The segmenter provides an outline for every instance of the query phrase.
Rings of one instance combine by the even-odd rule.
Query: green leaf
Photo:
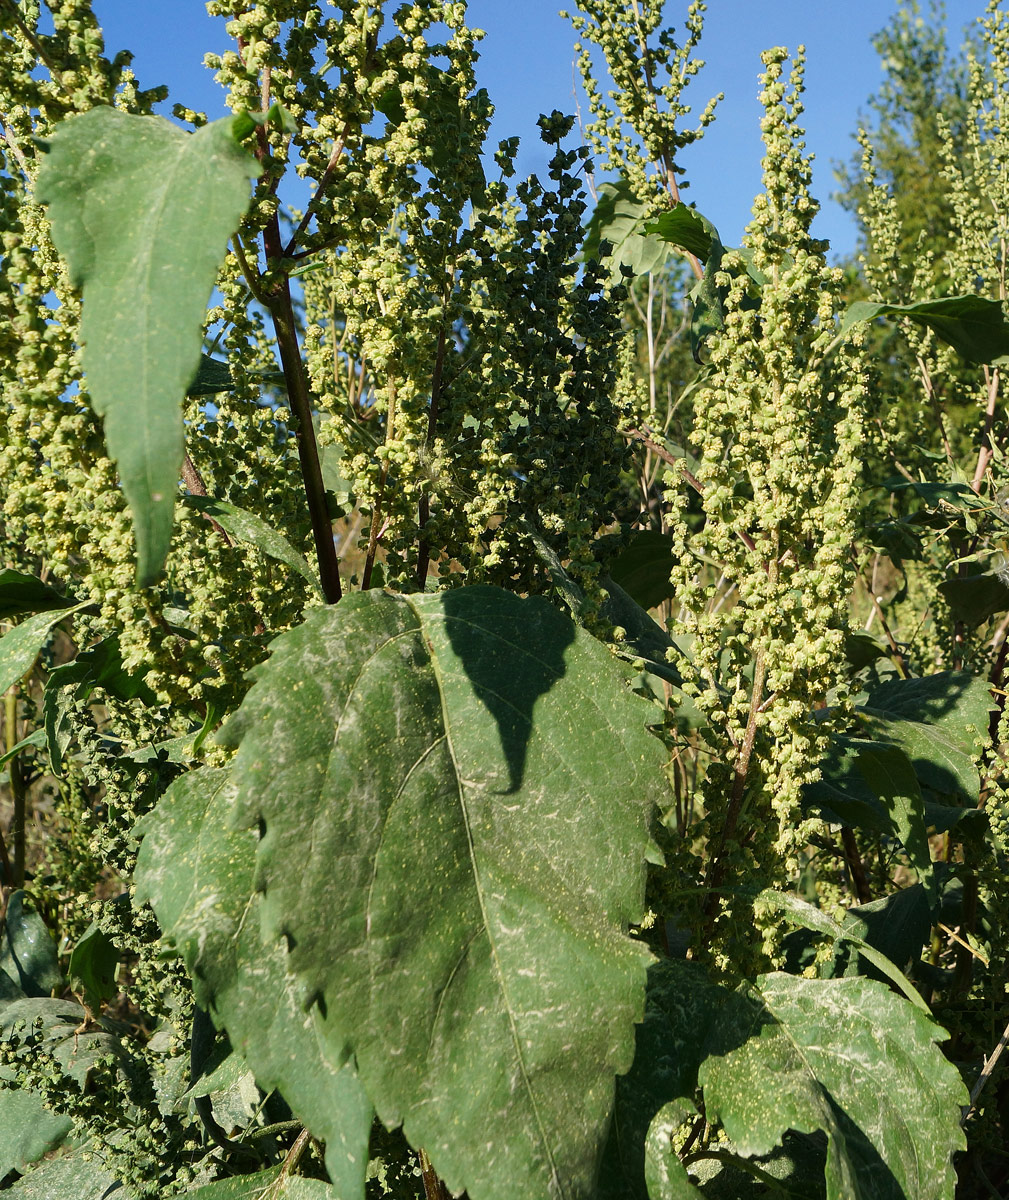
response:
[[[750,1157],[769,1153],[789,1130],[808,1133],[823,1129],[828,1138],[826,1178],[828,1200],[868,1197],[880,1200],[953,1200],[955,1181],[951,1155],[967,1147],[958,1119],[968,1094],[956,1068],[945,1060],[935,1044],[948,1036],[928,1016],[880,983],[862,978],[813,980],[775,973],[758,978],[754,1004],[722,1010],[721,1047],[700,1068],[707,1119],[721,1122],[735,1151]]]
[[[648,672],[671,683],[682,684],[682,677],[679,672],[667,659],[667,651],[673,648],[675,644],[666,631],[612,579],[604,576],[600,581],[607,595],[600,613],[605,619],[626,630],[626,638],[621,644],[629,654],[642,658]]]
[[[94,1016],[98,1014],[103,1003],[117,995],[118,987],[115,978],[120,959],[119,951],[107,935],[92,923],[78,941],[71,952],[68,969],[68,976],[72,990],[82,998],[84,1004]]]
[[[283,1167],[279,1165],[255,1174],[220,1180],[185,1193],[192,1200],[341,1200],[341,1192],[324,1181],[293,1175],[282,1175]]]
[[[67,1117],[59,1116],[45,1108],[38,1096],[22,1089],[13,1090],[0,1085],[0,1181],[11,1171],[26,1172],[29,1166],[60,1145],[71,1131],[71,1120]],[[59,1196],[75,1196],[79,1193],[57,1191],[46,1193],[46,1200]],[[5,1196],[17,1192],[16,1188],[5,1189]],[[4,1078],[5,1068],[0,1067],[0,1079]]]
[[[674,563],[672,555],[672,536],[651,530],[638,532],[625,550],[611,563],[609,569],[610,577],[618,584],[644,609],[654,608],[674,595],[670,579]]]
[[[926,892],[922,885],[916,884],[874,901],[848,910],[840,924],[844,938],[857,946],[865,942],[883,954],[898,967],[903,968],[909,963],[917,960],[931,930],[930,908]],[[835,960],[836,965],[844,964],[843,974],[866,973],[859,962],[860,954],[853,953],[849,955],[839,955]]]
[[[236,385],[227,362],[223,362],[205,354],[201,354],[199,366],[195,377],[186,390],[186,395],[192,397],[208,396],[233,389]]]
[[[356,1053],[358,1070],[383,1122],[426,1150],[451,1191],[468,1190],[475,1200],[579,1196],[591,1190],[610,1114],[615,1074],[631,1066],[634,1022],[642,1017],[647,951],[625,933],[642,914],[645,859],[653,853],[649,830],[665,753],[645,729],[651,706],[628,692],[605,649],[540,597],[522,598],[489,586],[426,595],[353,594],[278,638],[237,715],[224,728],[222,744],[239,747],[232,769],[243,820],[263,829],[256,860],[266,927],[291,939],[290,964]]]
[[[793,894],[779,892],[772,889],[765,889],[758,896],[759,902],[782,913],[795,923],[814,932],[825,935],[836,941],[849,941],[858,948],[862,955],[902,992],[912,1003],[928,1014],[929,1009],[918,992],[889,958],[860,936],[855,924],[841,925],[826,913]]]
[[[678,1130],[696,1111],[692,1102],[683,1098],[664,1104],[649,1126],[645,1146],[645,1178],[648,1200],[701,1200],[704,1194],[690,1181],[687,1172],[672,1148],[672,1137]]]
[[[912,762],[921,785],[940,796],[953,796],[976,805],[979,798],[980,783],[976,767],[975,730],[983,738],[987,737],[989,715],[995,706],[987,681],[964,672],[944,672],[922,678],[886,681],[871,690],[859,710],[866,725],[875,738],[887,740],[901,747]]]
[[[317,574],[303,556],[279,533],[259,517],[227,502],[207,497],[188,495],[182,500],[186,506],[214,520],[230,536],[236,540],[253,545],[267,555],[287,565],[310,583],[317,594],[322,595]]]
[[[637,197],[628,181],[622,177],[617,181],[604,183],[598,189],[598,202],[587,225],[583,253],[586,261],[599,260],[610,266],[610,283],[619,283],[625,278],[621,267],[628,266],[633,276],[647,274],[660,268],[673,257],[669,244],[659,237],[641,231],[647,208]]]
[[[63,772],[63,756],[70,743],[72,731],[69,715],[74,702],[88,699],[95,687],[100,687],[115,698],[125,701],[140,698],[146,704],[154,704],[157,698],[144,681],[144,674],[126,671],[118,637],[112,635],[79,654],[75,660],[52,669],[44,688],[42,709],[46,742],[52,773],[60,778]]]
[[[925,301],[908,305],[896,305],[863,301],[858,301],[850,305],[842,318],[839,333],[842,338],[856,324],[883,316],[903,317],[932,330],[939,338],[949,344],[968,362],[980,364],[1001,364],[1009,354],[1009,324],[1005,322],[1001,302],[971,295],[965,295]]]
[[[716,274],[721,270],[724,249],[716,230],[711,226],[709,252],[705,261],[703,277],[694,284],[689,294],[693,306],[690,330],[691,353],[696,363],[705,364],[705,350],[708,340],[721,332],[724,327],[724,291],[715,281]]]
[[[694,209],[679,201],[672,210],[662,213],[653,221],[644,225],[643,232],[647,234],[654,234],[666,242],[676,246],[703,261],[707,259],[711,250],[713,227],[710,222]]]
[[[648,1195],[656,1197],[650,1177],[648,1150],[663,1112],[672,1120],[669,1105],[695,1092],[707,1032],[723,1002],[724,990],[706,980],[704,972],[695,964],[666,959],[649,967],[645,1016],[636,1029],[634,1062],[629,1072],[617,1079],[614,1113],[601,1166],[597,1195],[598,1200],[643,1200]],[[661,1171],[675,1169],[657,1164]],[[678,1102],[677,1113],[684,1108]]]
[[[182,401],[201,364],[202,321],[227,244],[250,203],[249,182],[262,168],[236,141],[242,117],[231,116],[188,133],[164,118],[135,116],[112,108],[98,107],[57,125],[39,170],[35,197],[47,207],[55,245],[67,263],[74,285],[85,289],[80,336],[87,387],[95,412],[102,417],[109,455],[116,463],[134,521],[138,557],[137,580],[150,586],[160,573],[168,551],[183,454]]]
[[[63,980],[59,967],[56,945],[48,929],[38,914],[25,907],[25,892],[18,890],[11,893],[3,923],[0,927],[0,975],[6,976],[16,987],[20,995],[28,997],[44,997],[62,986]]]
[[[34,731],[12,747],[0,754],[0,767],[4,766],[11,758],[27,749],[42,749],[46,744],[46,736],[44,728]]]
[[[15,616],[58,610],[72,607],[75,602],[33,576],[9,569],[0,571],[0,620],[8,620]]]
[[[97,1155],[92,1152],[87,1159],[85,1146],[72,1154],[52,1159],[42,1163],[12,1185],[4,1194],[20,1200],[107,1200],[134,1200],[136,1193],[118,1184],[108,1172]],[[0,1093],[0,1105],[4,1094]]]
[[[1009,611],[1009,588],[998,572],[978,575],[952,578],[939,584],[939,590],[947,600],[954,618],[972,627],[979,625],[994,615]]]
[[[856,768],[882,803],[892,823],[895,835],[904,847],[911,865],[918,873],[933,899],[938,898],[926,825],[923,800],[916,773],[906,753],[899,746],[873,741],[853,742]]]
[[[230,831],[235,792],[226,770],[205,768],[179,777],[136,830],[143,835],[135,873],[138,902],[150,901],[167,939],[177,947],[193,980],[195,999],[227,1030],[232,1044],[265,1090],[278,1088],[292,1109],[327,1146],[326,1165],[342,1200],[362,1198],[372,1112],[341,1039],[331,1033],[320,1009],[304,1012],[300,986],[288,970],[288,954],[279,938],[264,942],[260,935],[259,898],[253,879],[256,834]]]
[[[54,628],[62,621],[87,605],[78,604],[62,611],[39,613],[11,629],[0,638],[0,694],[16,684],[31,668]]]

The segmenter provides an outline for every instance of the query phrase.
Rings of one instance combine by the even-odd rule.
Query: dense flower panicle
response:
[[[718,766],[708,772],[704,795],[708,834],[714,844],[735,787],[745,786],[746,845],[725,852],[744,856],[746,877],[770,880],[792,872],[812,826],[802,818],[800,788],[815,776],[826,733],[810,716],[842,687],[843,642],[853,575],[850,559],[859,489],[858,449],[861,442],[866,382],[854,348],[833,346],[840,272],[824,263],[824,246],[808,232],[818,206],[809,194],[810,162],[800,136],[803,53],[796,55],[790,77],[784,75],[786,52],[778,48],[763,55],[764,191],[755,202],[743,253],[726,252],[716,283],[724,290],[724,328],[709,347],[712,372],[696,400],[694,435],[705,522],[698,533],[682,521],[673,529],[678,630],[691,636],[691,656],[682,663],[688,691],[710,722]],[[734,599],[714,603],[728,591]]]

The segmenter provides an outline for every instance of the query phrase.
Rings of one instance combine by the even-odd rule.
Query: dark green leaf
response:
[[[892,823],[894,834],[904,847],[912,867],[917,871],[933,898],[937,897],[924,811],[924,804],[915,770],[903,749],[896,745],[870,741],[851,743],[855,753],[855,766],[884,807]]]
[[[706,344],[710,338],[720,333],[724,327],[723,290],[716,283],[715,276],[721,269],[724,249],[716,232],[712,226],[709,253],[705,261],[703,277],[691,288],[690,296],[693,306],[690,332],[691,350],[695,362],[703,365]]]
[[[186,506],[214,520],[233,539],[253,545],[267,555],[289,566],[309,582],[317,594],[321,594],[318,576],[305,558],[290,543],[287,539],[256,515],[224,501],[188,494],[182,501]]]
[[[998,573],[986,573],[981,575],[951,578],[939,584],[939,590],[946,598],[954,618],[972,627],[977,626],[996,614],[1009,611],[1009,588]]]
[[[931,927],[930,907],[924,886],[917,884],[864,905],[849,909],[841,923],[842,932],[846,939],[866,943],[884,955],[901,970],[917,958],[930,933]],[[865,973],[858,963],[859,954],[848,955],[844,974]]]
[[[627,266],[634,277],[657,270],[674,256],[669,244],[658,237],[641,231],[647,207],[637,198],[628,180],[621,178],[616,182],[603,183],[598,190],[598,202],[588,223],[583,249],[585,260],[600,260],[610,265],[612,282],[620,282],[624,276],[621,268]]]
[[[629,654],[642,658],[647,671],[656,676],[677,685],[683,681],[678,670],[668,661],[667,652],[674,648],[674,642],[663,628],[612,579],[603,576],[601,583],[607,596],[602,609],[603,617],[625,630],[626,636],[621,644]]]
[[[252,882],[256,834],[230,831],[234,793],[226,770],[204,769],[183,775],[173,783],[158,806],[137,828],[143,837],[135,873],[138,901],[150,901],[167,938],[177,946],[192,977],[196,1002],[211,1012],[265,1090],[276,1087],[314,1134],[327,1143],[326,1165],[344,1200],[362,1196],[372,1109],[360,1086],[344,1044],[328,1030],[328,1023],[318,1006],[305,1013],[299,984],[288,972],[288,956],[281,940],[262,941],[258,913],[261,899]]]
[[[282,1175],[282,1164],[256,1174],[220,1180],[185,1193],[192,1200],[268,1200],[344,1200],[345,1194],[323,1181],[290,1174]]]
[[[967,483],[949,482],[950,483],[908,480],[900,476],[895,476],[878,485],[893,493],[912,492],[929,506],[934,508],[943,503],[962,511],[987,507],[986,502],[979,497]]]
[[[74,285],[85,289],[80,335],[87,389],[96,412],[102,417],[109,455],[116,463],[135,523],[139,583],[152,584],[167,557],[183,453],[182,400],[200,365],[203,317],[228,240],[239,224],[250,200],[249,180],[258,176],[262,168],[235,140],[240,117],[230,116],[189,133],[163,118],[133,115],[99,106],[58,125],[39,169],[36,198],[47,207],[55,243],[68,265]]]
[[[75,945],[69,958],[68,975],[71,987],[94,1016],[98,1014],[102,1005],[117,994],[116,973],[120,959],[119,951],[105,933],[92,923]]]
[[[692,1102],[686,1099],[677,1099],[666,1104],[658,1111],[648,1129],[645,1150],[645,1178],[648,1200],[703,1200],[704,1195],[690,1180],[686,1171],[672,1147],[672,1139],[684,1122],[692,1117],[696,1111]]]
[[[907,305],[897,305],[858,301],[849,306],[842,319],[839,332],[842,337],[856,324],[883,316],[903,317],[917,324],[931,329],[941,339],[949,344],[968,362],[980,364],[1000,364],[1009,354],[1009,331],[1000,302],[972,295],[954,296]]]
[[[645,729],[651,706],[630,694],[604,648],[544,600],[476,586],[403,598],[376,592],[352,594],[281,636],[222,740],[239,748],[232,769],[245,822],[265,829],[256,854],[267,928],[290,937],[290,963],[356,1053],[360,1075],[385,1125],[403,1125],[411,1144],[424,1146],[452,1192],[466,1188],[475,1200],[578,1195],[590,1191],[610,1115],[615,1074],[631,1065],[634,1022],[642,1016],[647,951],[625,934],[642,913],[645,859],[653,854],[649,830],[664,753]]]
[[[116,1182],[93,1151],[86,1158],[87,1148],[80,1148],[70,1155],[58,1157],[41,1164],[11,1186],[5,1194],[20,1200],[110,1200],[134,1200],[136,1192],[118,1185],[111,1191]],[[64,1119],[68,1129],[70,1121]],[[4,1094],[0,1092],[0,1104]]]
[[[703,261],[708,258],[711,248],[713,227],[709,221],[691,207],[679,202],[672,210],[662,213],[653,221],[644,225],[643,230],[644,234],[654,234],[664,241],[676,246]]]
[[[205,354],[201,354],[199,366],[195,377],[186,390],[186,396],[197,397],[210,395],[234,389],[235,385],[228,363],[217,360]]]
[[[696,965],[666,959],[649,967],[646,1009],[643,1022],[637,1026],[634,1061],[629,1073],[617,1079],[614,1113],[600,1171],[597,1200],[644,1200],[652,1185],[646,1191],[646,1136],[664,1105],[694,1093],[707,1030],[715,1018],[723,998],[723,990],[707,981],[703,971]]]
[[[815,981],[776,973],[759,977],[754,1006],[723,1009],[722,1046],[700,1069],[708,1121],[720,1121],[737,1153],[755,1157],[772,1151],[788,1130],[811,1133],[822,1129],[828,1136],[826,1179],[828,1200],[873,1196],[874,1200],[953,1200],[955,1181],[951,1157],[967,1145],[958,1120],[968,1094],[955,1067],[946,1061],[935,1044],[948,1036],[927,1015],[877,981],[860,978]]]
[[[48,929],[38,914],[25,907],[25,893],[19,890],[11,893],[3,923],[0,927],[0,973],[11,981],[22,995],[29,997],[45,997],[62,986],[63,980],[58,963],[57,947]]]
[[[10,620],[11,617],[50,611],[72,607],[75,603],[73,599],[62,595],[54,589],[33,576],[9,569],[0,571],[0,620]]]
[[[0,767],[4,766],[11,758],[27,749],[42,749],[46,744],[46,736],[43,728],[34,731],[12,747],[0,754]]]
[[[30,1164],[34,1163],[61,1144],[70,1132],[71,1122],[68,1117],[58,1115],[46,1109],[37,1095],[22,1089],[14,1090],[0,1084],[0,1181],[11,1171],[25,1172]],[[76,1197],[77,1193],[50,1192],[46,1194],[45,1200],[51,1200],[55,1197]],[[16,1187],[4,1191],[5,1195],[18,1193]],[[5,1079],[5,1068],[0,1067],[0,1080]]]
[[[627,547],[609,566],[610,577],[644,609],[656,608],[665,600],[671,598],[674,594],[670,579],[674,563],[672,555],[672,536],[646,529],[636,534]]]
[[[779,892],[772,889],[766,889],[758,895],[758,901],[764,906],[783,913],[789,920],[809,930],[829,937],[835,941],[847,940],[858,948],[865,958],[906,996],[908,1000],[927,1013],[928,1008],[921,996],[889,958],[860,935],[854,922],[847,926],[841,925],[826,913],[793,894]],[[926,921],[928,918],[928,910],[926,905]]]

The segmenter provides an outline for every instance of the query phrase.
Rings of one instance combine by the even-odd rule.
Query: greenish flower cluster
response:
[[[728,253],[714,281],[724,294],[724,328],[709,348],[712,371],[697,397],[693,435],[704,520],[701,531],[691,531],[683,515],[673,529],[678,640],[692,649],[681,663],[685,691],[704,714],[714,755],[703,786],[704,825],[710,851],[732,863],[732,875],[757,885],[793,875],[814,823],[804,819],[799,789],[815,777],[826,731],[810,714],[836,695],[843,682],[843,642],[853,575],[850,556],[859,486],[858,456],[867,391],[855,349],[833,345],[840,273],[825,264],[822,246],[808,232],[818,206],[809,194],[810,167],[801,138],[802,52],[785,78],[786,51],[778,49],[763,54],[764,192],[756,199],[743,253]]]

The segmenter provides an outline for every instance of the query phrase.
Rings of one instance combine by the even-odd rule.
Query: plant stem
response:
[[[342,595],[332,524],[325,495],[325,489],[312,417],[312,408],[308,386],[297,337],[289,280],[283,275],[278,291],[272,295],[270,309],[281,357],[292,413],[295,418],[299,456],[310,516],[323,593],[328,603],[336,603]]]
[[[18,754],[8,760],[10,785],[13,801],[12,839],[13,845],[13,864],[5,863],[14,888],[22,888],[25,880],[25,836],[26,812],[24,782],[21,772]],[[8,754],[17,744],[17,685],[8,689],[5,698],[5,732],[6,750]]]
[[[418,1154],[426,1200],[449,1200],[447,1190],[435,1171],[425,1151],[421,1149]]]
[[[446,346],[446,333],[443,314],[443,320],[439,335],[436,357],[433,373],[426,444],[429,448],[435,436],[442,386],[444,362]],[[425,589],[429,563],[430,547],[422,534],[430,515],[430,496],[425,492],[419,503],[419,527],[421,531],[418,554],[417,585],[422,593]]]
[[[734,838],[742,805],[749,766],[756,737],[758,720],[767,673],[767,667],[764,649],[760,647],[755,656],[750,705],[746,727],[734,764],[733,784],[726,816],[718,838],[718,844],[711,858],[703,886],[711,891],[704,911],[706,929],[710,930],[718,910],[719,898],[719,889],[725,877],[725,851],[728,844]]]
[[[847,826],[842,826],[841,833],[844,857],[855,892],[860,904],[865,904],[871,902],[872,894],[861,857],[858,850],[853,830]]]

